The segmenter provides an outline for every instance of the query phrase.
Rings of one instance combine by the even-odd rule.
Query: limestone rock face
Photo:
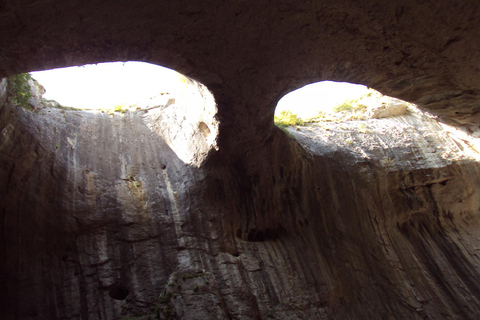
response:
[[[165,94],[152,98],[139,108],[148,110],[144,115],[146,125],[154,132],[162,136],[166,142],[183,162],[198,167],[205,161],[210,151],[214,150],[218,150],[217,142],[218,128],[218,122],[216,118],[216,104],[213,96],[206,87],[192,80],[187,79],[188,83],[173,95],[169,94]]]
[[[0,105],[2,105],[2,106],[6,103],[8,95],[7,90],[7,79],[5,78],[1,80],[0,81]]]
[[[397,99],[393,99],[389,97],[384,97],[383,101],[378,101],[381,103],[369,109],[369,116],[377,119],[393,117],[400,116],[404,115],[408,113],[408,105],[401,101]]]
[[[47,107],[33,112],[5,102],[0,109],[0,236],[2,240],[0,271],[2,319],[117,319],[133,317],[140,319],[426,319],[477,319],[480,301],[478,249],[479,245],[480,167],[474,138],[453,127],[449,129],[418,111],[385,120],[376,119],[289,130],[294,140],[275,128],[267,141],[252,143],[243,150],[217,149],[213,144],[202,162],[190,163],[176,153],[178,140],[169,139],[166,133],[176,129],[191,132],[192,126],[181,127],[169,111],[157,111],[175,107],[170,98],[156,100],[153,107],[130,112],[109,114],[93,111],[76,111]],[[201,100],[191,108],[205,108]],[[193,136],[204,133],[198,125]],[[185,106],[178,104],[180,117]]]
[[[4,79],[0,82],[0,318],[4,319],[152,319],[478,319],[480,307],[479,262],[479,164],[474,155],[478,150],[470,136],[479,132],[480,1],[279,1],[225,2],[159,1],[46,1],[3,1],[0,5],[0,77],[37,70],[99,62],[137,60],[168,66],[202,83],[212,92],[216,105],[204,94],[202,104],[192,106],[167,100],[137,112],[107,114],[38,107],[35,113],[9,103]],[[293,131],[294,141],[272,125],[276,101],[293,89],[320,80],[346,81],[368,85],[383,93],[412,102],[456,127],[447,136],[437,123],[420,124],[414,113],[383,124],[367,124],[382,131],[368,135],[345,125],[345,141],[317,129]]]

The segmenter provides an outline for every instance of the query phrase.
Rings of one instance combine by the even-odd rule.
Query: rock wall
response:
[[[60,108],[37,108],[35,113],[6,102],[0,108],[0,252],[1,311],[3,319],[270,319],[477,319],[480,300],[478,257],[479,236],[479,165],[471,146],[444,132],[438,122],[413,114],[389,120],[372,120],[360,132],[357,123],[343,124],[343,134],[330,135],[331,127],[291,130],[294,140],[278,129],[272,130],[265,141],[253,139],[240,150],[237,145],[216,150],[213,144],[205,162],[199,166],[182,161],[151,124],[153,111],[156,121],[163,121],[155,109],[174,108],[172,104],[123,113],[64,110]]]
[[[217,101],[208,121],[182,108],[185,118],[173,118],[166,103],[142,116],[144,111],[113,115],[39,107],[35,113],[5,103],[5,90],[0,86],[0,261],[0,316],[7,319],[111,319],[136,316],[140,318],[227,319],[477,319],[480,293],[478,286],[478,162],[471,158],[440,153],[442,143],[471,151],[465,142],[430,131],[404,128],[411,118],[393,123],[402,127],[391,140],[380,134],[363,146],[361,134],[346,133],[355,149],[327,147],[320,142],[305,143],[311,135],[327,139],[325,133],[292,132],[302,144],[295,142],[273,126],[272,119],[277,100],[286,93],[313,81],[332,80],[366,84],[386,94],[413,102],[470,133],[478,131],[479,93],[480,3],[472,1],[310,1],[200,2],[184,1],[96,1],[25,0],[0,3],[0,78],[28,71],[109,61],[146,61],[169,67],[207,85]],[[178,126],[157,126],[172,121]],[[177,131],[180,123],[190,131]]]

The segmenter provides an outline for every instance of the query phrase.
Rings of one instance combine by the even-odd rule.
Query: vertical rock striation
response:
[[[351,150],[339,136],[328,136],[328,131],[291,130],[294,140],[275,128],[263,140],[245,134],[242,139],[219,138],[218,151],[215,143],[197,152],[201,157],[185,158],[169,131],[200,137],[205,133],[201,126],[187,125],[186,130],[194,129],[193,135],[182,133],[178,122],[167,120],[174,113],[156,111],[181,105],[179,97],[165,99],[165,104],[130,112],[111,114],[46,107],[33,112],[13,105],[6,100],[3,80],[1,89],[0,128],[0,248],[3,261],[0,265],[2,296],[0,308],[4,319],[118,319],[130,317],[177,319],[477,319],[480,300],[478,257],[479,239],[479,163],[465,155],[469,146],[443,134],[436,122],[421,123],[418,117],[409,115],[391,120],[377,120],[377,132],[351,134],[350,139],[361,147]],[[216,122],[205,117],[200,120],[214,129]],[[189,163],[186,158],[204,160]]]
[[[329,80],[362,83],[395,97],[413,102],[457,125],[465,125],[471,133],[478,131],[479,95],[480,3],[473,1],[300,1],[211,2],[134,0],[100,1],[21,0],[0,2],[0,78],[34,70],[110,61],[147,61],[175,69],[205,84],[214,94],[218,106],[208,105],[208,96],[191,110],[188,103],[164,101],[149,110],[111,115],[36,106],[34,112],[16,107],[7,98],[4,79],[0,85],[0,318],[5,319],[119,319],[123,318],[258,319],[478,319],[480,292],[478,284],[478,161],[461,153],[477,151],[460,139],[445,136],[430,122],[423,131],[414,118],[403,117],[384,126],[394,134],[390,139],[383,131],[369,137],[346,132],[353,146],[318,131],[293,131],[298,143],[273,127],[272,120],[276,101],[285,93],[311,82]]]

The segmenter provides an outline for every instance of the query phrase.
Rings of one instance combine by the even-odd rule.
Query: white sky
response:
[[[33,78],[45,87],[46,92],[42,97],[58,101],[61,105],[81,108],[111,108],[117,105],[133,105],[163,92],[172,92],[181,80],[178,72],[156,65],[139,62],[115,62],[113,63],[105,63],[75,67],[62,68],[37,72],[31,72]]]
[[[129,106],[139,103],[164,92],[173,92],[180,85],[184,85],[179,74],[172,70],[156,65],[140,62],[116,62],[56,69],[30,73],[45,87],[46,91],[43,98],[55,100],[62,105],[80,108],[112,108],[117,105]],[[286,95],[279,101],[276,112],[287,109],[303,118],[314,116],[320,110],[328,110],[348,99],[358,98],[368,90],[366,86],[337,82],[326,81],[308,85]]]
[[[355,99],[368,92],[368,88],[366,86],[342,82],[324,81],[307,85],[284,96],[277,104],[276,113],[278,113],[283,110],[288,110],[296,114],[301,118],[309,118],[315,116],[320,111],[331,111],[336,105],[340,104],[346,100]]]

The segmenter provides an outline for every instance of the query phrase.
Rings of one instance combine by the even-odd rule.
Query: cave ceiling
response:
[[[206,85],[217,101],[209,108],[169,97],[153,108],[113,114],[43,107],[28,111],[11,103],[6,80],[0,81],[0,319],[123,319],[168,318],[177,311],[176,319],[398,319],[479,319],[480,177],[480,162],[461,156],[464,149],[477,153],[469,141],[454,137],[431,119],[420,124],[423,115],[394,119],[377,132],[353,123],[336,136],[324,128],[289,129],[295,140],[273,126],[275,104],[283,95],[308,83],[327,80],[364,84],[392,97],[410,101],[446,121],[478,132],[480,36],[480,1],[404,0],[244,1],[0,0],[0,78],[24,72],[110,61],[143,61],[171,68]]]
[[[217,99],[220,118],[228,122],[237,119],[263,127],[271,122],[276,102],[286,93],[309,83],[323,80],[344,81],[364,84],[389,95],[413,102],[449,121],[474,125],[478,122],[476,116],[478,112],[480,43],[480,3],[476,1],[276,1],[104,1],[9,0],[0,2],[0,77],[18,73],[99,62],[136,60],[154,63],[174,69],[207,85]]]

